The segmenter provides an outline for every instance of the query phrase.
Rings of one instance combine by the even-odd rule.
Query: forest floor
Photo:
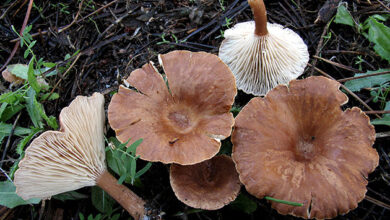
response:
[[[247,2],[243,0],[148,0],[144,1],[132,0],[95,1],[87,0],[50,0],[35,1],[30,14],[26,13],[29,4],[29,0],[19,0],[11,1],[3,0],[0,4],[0,64],[4,67],[11,64],[29,64],[31,53],[25,58],[26,45],[12,53],[18,43],[18,35],[12,30],[11,25],[19,32],[23,26],[23,22],[28,15],[27,26],[31,26],[29,33],[36,42],[32,49],[35,56],[43,61],[53,63],[56,74],[49,76],[50,69],[43,74],[50,87],[48,91],[59,95],[55,99],[42,101],[46,115],[57,117],[63,107],[67,106],[78,95],[92,95],[95,91],[105,95],[106,109],[113,94],[132,71],[151,61],[158,63],[157,56],[174,50],[206,51],[217,55],[225,30],[239,22],[252,20],[252,14]],[[280,0],[282,1],[265,1],[269,22],[278,23],[298,33],[308,46],[310,57],[309,64],[300,78],[305,78],[312,75],[326,75],[342,82],[358,73],[364,73],[389,68],[389,63],[376,53],[371,42],[356,27],[334,23],[334,13],[328,12],[331,16],[315,23],[319,10],[327,1]],[[242,187],[240,200],[215,211],[204,211],[190,208],[177,200],[169,184],[169,165],[154,162],[150,169],[143,175],[136,186],[127,185],[139,195],[163,211],[165,219],[260,219],[291,219],[295,217],[279,215],[266,200],[259,200],[252,196]],[[63,199],[53,199],[33,205],[18,206],[10,209],[0,205],[0,219],[80,219],[80,216],[93,216],[97,219],[106,219],[115,218],[126,219],[130,216],[117,205],[113,204],[109,214],[105,209],[97,208],[91,201],[91,188],[78,189],[75,197],[68,196]],[[337,219],[390,219],[390,127],[386,125],[376,125],[377,138],[374,147],[380,155],[379,167],[369,176],[367,196],[357,208]],[[386,117],[383,111],[388,100],[389,84],[383,84],[347,93],[350,101],[341,108],[345,109],[356,106],[367,112],[372,120],[378,117]],[[370,16],[377,15],[389,16],[389,1],[376,1],[356,0],[347,2],[346,6],[356,23],[363,24]],[[5,181],[20,157],[17,147],[23,137],[11,134],[5,137],[0,144],[0,154],[1,164],[0,181]],[[28,128],[33,126],[29,113],[24,109],[1,123]],[[239,108],[245,105],[253,96],[239,92],[234,105]],[[18,90],[19,86],[12,85],[0,79],[1,94]],[[45,124],[33,137],[51,128]],[[108,128],[107,137],[116,136],[112,130]],[[222,143],[228,148],[232,148],[228,140]],[[140,166],[146,164],[139,159]]]

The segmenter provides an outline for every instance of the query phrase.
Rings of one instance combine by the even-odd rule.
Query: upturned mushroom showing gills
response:
[[[234,120],[233,116],[229,111],[232,105],[237,91],[233,74],[227,66],[215,55],[203,52],[174,51],[163,55],[159,55],[159,61],[164,70],[168,83],[168,87],[161,74],[157,72],[152,63],[147,64],[131,73],[126,82],[137,89],[137,91],[121,86],[117,94],[113,96],[108,108],[108,117],[110,125],[115,131],[118,139],[123,143],[131,139],[136,140],[143,137],[143,141],[135,151],[144,160],[187,165],[198,163],[211,158],[218,153],[220,146],[220,140],[224,139],[230,135]]]
[[[241,182],[245,185],[247,191],[258,198],[269,196],[274,198],[301,203],[304,206],[298,207],[272,202],[272,207],[282,214],[289,214],[305,218],[315,218],[319,219],[332,218],[339,214],[343,214],[355,208],[365,195],[368,175],[375,169],[379,161],[378,153],[372,146],[375,140],[375,131],[368,118],[359,108],[355,107],[342,111],[340,107],[348,101],[347,96],[339,90],[340,84],[336,81],[321,77],[310,77],[303,80],[292,80],[288,85],[279,85],[268,93],[264,98],[256,97],[249,102],[236,117],[234,129],[232,136],[233,148],[232,156],[237,168]]]
[[[278,24],[267,23],[267,18],[265,6],[263,0],[248,0],[254,16],[254,21],[250,21],[236,24],[233,28],[229,29],[224,32],[225,39],[222,43],[219,50],[219,57],[229,66],[236,78],[237,88],[248,94],[252,94],[257,96],[264,95],[270,90],[279,84],[287,84],[290,80],[295,79],[302,74],[309,60],[309,55],[307,47],[299,35],[293,31]]]
[[[241,184],[234,164],[230,157],[225,155],[221,155],[197,164],[185,166],[174,164],[171,165],[170,170],[170,182],[173,190],[178,199],[187,205],[196,208],[211,210],[219,209],[236,199],[241,187]]]
[[[97,185],[107,192],[116,200],[136,219],[143,219],[145,215],[144,207],[145,203],[143,200],[123,185],[117,184],[117,180],[108,172],[105,163],[104,125],[105,121],[104,108],[104,97],[100,93],[96,93],[91,97],[79,96],[67,107],[62,110],[59,118],[61,127],[60,131],[47,131],[42,134],[32,142],[25,152],[25,156],[19,164],[19,168],[15,174],[16,193],[24,199],[37,198],[45,199],[57,194],[78,189],[87,186],[92,186]]]

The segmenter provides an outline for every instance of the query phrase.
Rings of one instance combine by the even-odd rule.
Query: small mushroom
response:
[[[10,82],[8,83],[12,83],[16,85],[22,84],[24,81],[25,80],[21,78],[14,75],[7,69],[5,69],[4,71],[3,69],[2,75],[5,81]]]
[[[152,63],[146,64],[141,68],[132,72],[125,82],[136,88],[138,92],[120,85],[118,93],[113,96],[108,108],[108,117],[110,125],[115,131],[118,139],[124,143],[130,138],[134,140],[144,138],[135,153],[145,160],[186,165],[198,163],[211,158],[218,153],[221,144],[220,140],[230,136],[234,120],[233,116],[229,111],[233,103],[236,92],[234,76],[226,65],[215,55],[203,52],[174,51],[158,57],[167,78],[169,88],[163,78],[154,67]]]
[[[333,218],[339,214],[343,214],[355,208],[365,195],[368,175],[377,167],[379,159],[378,153],[372,146],[375,140],[375,131],[368,118],[359,108],[355,107],[342,111],[340,107],[348,101],[347,96],[339,90],[340,84],[336,81],[321,77],[310,77],[303,80],[292,80],[288,86],[280,85],[269,92],[264,98],[256,97],[249,102],[236,117],[234,129],[232,136],[233,148],[232,156],[237,168],[241,182],[245,185],[247,191],[258,198],[269,196],[283,200],[301,202],[304,206],[298,207],[272,202],[272,207],[282,214],[289,214],[305,218]]]
[[[61,126],[60,131],[47,131],[42,134],[32,142],[25,152],[25,156],[19,164],[19,168],[15,174],[16,193],[24,199],[37,198],[45,199],[57,194],[78,189],[87,186],[92,186],[97,185],[107,192],[116,200],[136,219],[141,219],[146,215],[144,207],[145,202],[139,197],[123,185],[119,185],[116,180],[107,170],[105,163],[104,125],[105,121],[104,108],[104,97],[100,93],[96,93],[91,97],[79,96],[67,107],[62,110],[59,118]]]
[[[303,73],[304,69],[308,62],[309,58],[308,50],[306,45],[300,37],[293,31],[278,24],[267,23],[267,18],[265,6],[263,0],[248,0],[254,16],[254,21],[250,21],[236,24],[233,28],[226,30],[224,34],[225,39],[222,43],[219,50],[219,57],[229,66],[236,78],[237,88],[249,94],[252,94],[257,96],[264,95],[270,90],[279,84],[286,84],[291,80],[296,78]]]
[[[211,210],[219,209],[231,202],[236,198],[240,190],[241,184],[234,164],[230,157],[225,155],[221,155],[194,165],[183,166],[181,165],[172,164],[170,170],[170,182],[173,190],[178,199],[187,205],[196,208]]]

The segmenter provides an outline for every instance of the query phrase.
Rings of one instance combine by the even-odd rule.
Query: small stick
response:
[[[375,73],[363,75],[359,76],[346,78],[337,80],[337,81],[341,83],[344,82],[351,80],[363,78],[374,76],[386,74],[389,74],[390,72],[390,71],[385,71],[383,72]]]
[[[390,113],[390,110],[375,110],[377,111],[373,110],[375,111],[363,111],[367,114],[386,114]]]
[[[325,62],[338,67],[349,71],[358,73],[362,73],[363,72],[359,70],[342,64],[338,63],[335,62],[318,56],[314,55],[313,58],[319,59]]]
[[[0,168],[2,168],[3,162],[3,161],[5,158],[8,148],[10,144],[10,141],[13,135],[14,131],[16,127],[16,125],[20,117],[21,113],[20,111],[16,118],[12,127],[6,143],[3,153],[0,163]]]
[[[30,0],[26,14],[23,22],[22,27],[19,34],[21,35],[19,36],[23,36],[23,32],[26,27],[28,21],[30,16],[31,11],[33,4],[33,0]],[[5,68],[9,63],[15,55],[19,47],[19,42],[16,42],[14,47],[10,55],[7,60],[0,69],[0,72],[4,70]],[[20,40],[19,38],[18,40]]]
[[[387,204],[373,198],[367,195],[366,195],[364,199],[374,204],[386,209],[390,210],[390,205]]]
[[[383,6],[383,7],[389,11],[390,11],[390,8],[385,5],[384,3],[379,0],[376,1]]]

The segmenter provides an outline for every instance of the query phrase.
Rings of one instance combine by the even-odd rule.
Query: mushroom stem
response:
[[[142,219],[146,216],[144,205],[145,207],[145,201],[125,186],[117,183],[117,179],[114,177],[106,170],[101,174],[97,180],[97,185],[105,191],[119,203],[122,207],[126,209],[133,218],[137,220]]]
[[[252,10],[253,16],[254,14],[255,28],[255,34],[259,36],[263,36],[268,34],[267,25],[267,14],[265,6],[263,0],[248,0],[248,2]]]

